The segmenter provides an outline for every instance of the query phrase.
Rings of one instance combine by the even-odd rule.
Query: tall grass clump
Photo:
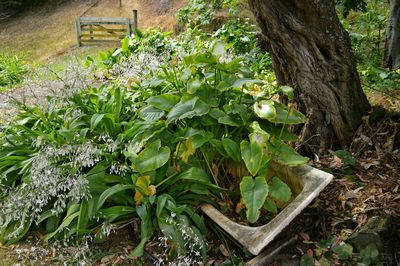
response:
[[[0,55],[0,90],[4,90],[11,86],[22,82],[24,74],[28,73],[28,66],[23,62],[23,57],[19,55],[15,55],[8,52],[1,52]]]

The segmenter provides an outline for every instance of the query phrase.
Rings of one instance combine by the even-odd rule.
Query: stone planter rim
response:
[[[220,212],[215,207],[208,203],[201,206],[202,211],[221,227],[225,231],[245,247],[248,251],[254,255],[258,255],[289,223],[307,207],[331,181],[333,179],[333,175],[307,165],[294,167],[278,166],[277,172],[282,172],[288,175],[295,175],[303,185],[303,189],[301,191],[278,215],[265,225],[253,227],[239,224],[231,220]]]

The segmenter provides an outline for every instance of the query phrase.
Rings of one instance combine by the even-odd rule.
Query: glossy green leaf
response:
[[[274,214],[278,213],[277,212],[277,206],[273,200],[269,198],[267,198],[264,204],[264,209]],[[271,190],[271,187],[268,188]],[[271,195],[271,192],[270,193]]]
[[[126,37],[122,39],[121,42],[121,48],[123,52],[128,52],[129,50],[129,39],[130,38]]]
[[[73,222],[73,220],[79,216],[79,211],[78,211],[74,213],[73,213],[65,218],[64,219],[60,226],[55,231],[51,233],[46,235],[44,238],[45,241],[47,241],[54,237],[56,234],[60,232],[67,227]]]
[[[269,187],[270,195],[276,199],[281,200],[287,202],[289,201],[292,194],[290,187],[285,183],[282,181],[277,177],[273,177],[271,181],[269,183]]]
[[[277,143],[274,145],[269,145],[269,147],[270,151],[274,153],[276,156],[278,162],[285,165],[292,166],[296,166],[303,165],[308,162],[309,159],[298,154],[297,151],[290,146],[282,143]]]
[[[274,122],[277,116],[277,113],[273,103],[271,100],[264,100],[254,103],[254,111],[257,116],[261,118],[269,120],[269,121]]]
[[[134,257],[140,257],[142,256],[144,251],[144,247],[147,241],[152,237],[154,229],[152,224],[151,211],[149,206],[147,205],[141,205],[136,208],[136,211],[139,216],[141,220],[141,240],[139,244],[134,249],[131,254]]]
[[[222,42],[218,41],[217,42],[216,41],[212,47],[212,51],[213,55],[218,56],[222,56],[226,54],[226,50],[224,44]]]
[[[105,190],[104,191],[100,196],[97,202],[96,207],[97,212],[103,205],[107,199],[115,194],[125,190],[129,190],[129,189],[133,191],[136,188],[135,187],[134,185],[129,185],[117,184]],[[133,194],[133,192],[132,191],[132,196]]]
[[[122,218],[133,216],[136,212],[135,208],[128,206],[112,206],[112,207],[100,209],[98,214],[108,222],[111,223],[115,221],[119,220]]]
[[[245,84],[263,84],[263,82],[261,80],[248,78],[239,78],[233,83],[231,87],[234,88],[240,88]]]
[[[189,80],[187,84],[187,92],[190,94],[194,94],[201,86],[202,82],[198,79],[191,79],[193,80]]]
[[[201,182],[209,182],[209,177],[205,171],[201,168],[193,167],[183,172],[180,175],[179,174],[177,179],[180,180],[189,180]]]
[[[157,202],[156,213],[157,217],[160,217],[165,208],[168,197],[165,195],[161,195],[157,197]]]
[[[158,138],[157,140],[151,143],[141,152],[137,155],[132,153],[131,160],[136,170],[140,172],[140,173],[144,173],[155,170],[161,167],[166,163],[167,163],[170,157],[170,149],[167,147],[161,147],[161,142]]]
[[[240,184],[240,191],[243,202],[247,209],[246,214],[247,219],[250,223],[254,223],[258,220],[260,213],[260,209],[263,205],[268,194],[268,186],[266,181],[264,177],[259,176],[254,179],[250,176],[244,176]]]
[[[147,103],[154,107],[164,111],[169,111],[178,103],[180,99],[178,96],[171,94],[161,94],[163,95],[159,95],[151,97],[147,100]]]
[[[278,88],[280,89],[280,91],[285,95],[287,96],[289,100],[292,100],[294,97],[294,91],[292,87],[288,86],[282,86]]]
[[[245,163],[247,170],[252,174],[250,175],[254,176],[257,174],[260,169],[262,165],[263,159],[265,157],[263,153],[264,141],[263,137],[260,135],[254,133],[250,135],[250,142],[243,140],[240,145],[240,149],[242,158]]]
[[[163,213],[158,219],[158,225],[163,235],[168,238],[169,242],[170,241],[169,245],[173,248],[175,252],[182,256],[184,255],[186,251],[185,246],[185,240],[183,237],[182,233],[174,222],[170,222],[170,214]]]
[[[163,117],[164,115],[164,111],[161,110],[152,106],[147,106],[145,107],[139,111],[139,117],[147,121],[155,121]]]
[[[240,148],[238,144],[234,141],[228,138],[224,138],[223,140],[222,138],[222,144],[226,152],[229,156],[232,159],[237,162],[239,162],[241,159],[240,152]]]
[[[282,104],[277,102],[274,102],[274,106],[276,111],[276,117],[274,121],[271,121],[280,124],[301,124],[305,122],[305,116],[300,112],[292,108],[288,112],[288,108]]]
[[[191,97],[191,98],[183,100],[183,99],[176,105],[170,111],[167,116],[167,123],[175,122],[177,120],[187,118],[191,118],[195,116],[200,116],[206,114],[209,110],[209,106],[204,102],[197,97]]]
[[[104,114],[95,114],[91,117],[90,124],[90,129],[93,130],[94,130],[103,118],[104,116]]]

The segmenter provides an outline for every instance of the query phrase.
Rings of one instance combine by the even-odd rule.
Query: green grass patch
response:
[[[0,55],[0,91],[6,90],[10,87],[17,84],[22,82],[24,74],[25,74],[30,70],[23,60],[23,56],[16,54],[12,54],[8,52],[1,52]]]

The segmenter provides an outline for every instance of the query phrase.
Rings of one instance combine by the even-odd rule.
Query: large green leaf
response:
[[[132,190],[136,189],[134,185],[129,185],[117,184],[107,189],[101,194],[96,203],[96,208],[97,212],[103,205],[107,199],[115,194],[128,189]]]
[[[235,88],[240,88],[245,84],[263,84],[263,82],[262,80],[247,78],[239,78],[233,83],[232,87]]]
[[[101,209],[100,209],[99,213],[101,216],[103,218],[108,222],[110,223],[120,219],[120,218],[124,218],[128,216],[133,216],[135,212],[135,208],[128,206],[112,206],[112,207]]]
[[[158,139],[149,145],[141,152],[137,155],[132,152],[131,160],[136,170],[142,173],[149,172],[157,169],[163,166],[169,160],[170,156],[170,149],[167,147],[161,147],[161,141]]]
[[[49,234],[47,234],[43,239],[47,241],[52,238],[57,234],[67,227],[71,224],[73,220],[79,216],[80,212],[81,211],[77,211],[65,217],[63,221],[59,227],[53,232]]]
[[[193,94],[200,88],[202,84],[201,80],[197,79],[191,79],[193,80],[189,80],[187,84],[187,91],[189,94]]]
[[[220,109],[216,108],[212,108],[209,113],[210,116],[218,121],[218,123],[227,125],[232,126],[239,126],[241,125],[241,121],[233,116],[234,115],[229,115]]]
[[[301,124],[305,122],[305,117],[303,114],[296,110],[292,108],[291,107],[289,111],[286,106],[280,103],[276,102],[274,102],[274,106],[276,110],[276,117],[274,121],[271,122],[273,122],[281,124]]]
[[[269,198],[267,198],[264,204],[264,206],[265,210],[266,210],[272,213],[276,214],[277,212],[277,206],[273,200]],[[270,192],[269,192],[271,195],[271,187],[269,187]]]
[[[90,220],[94,217],[96,210],[96,206],[98,197],[93,197],[83,202],[82,202],[80,207],[78,220],[77,225],[77,232],[80,233],[85,231]]]
[[[273,177],[270,183],[269,184],[269,188],[270,194],[273,198],[287,202],[290,198],[292,193],[290,188],[287,184],[282,181],[277,177]]]
[[[152,237],[154,230],[153,226],[152,221],[150,206],[146,205],[141,205],[136,208],[136,211],[141,220],[141,240],[140,242],[132,252],[131,255],[135,257],[140,257],[142,256],[144,251],[144,247],[147,241]]]
[[[147,106],[145,107],[139,111],[139,117],[147,121],[154,121],[159,119],[163,117],[164,113],[165,112],[161,110],[152,106]]]
[[[192,97],[187,99],[183,99],[177,104],[172,108],[167,117],[167,123],[175,122],[177,120],[187,118],[191,118],[195,116],[200,116],[205,114],[208,113],[209,109],[209,105],[204,102],[197,97]]]
[[[296,150],[290,146],[286,144],[280,143],[275,143],[275,145],[269,145],[269,147],[270,151],[274,153],[279,163],[290,166],[297,166],[302,165],[308,162],[309,159],[298,154]]]
[[[262,165],[264,154],[263,155],[264,138],[260,134],[254,133],[250,135],[250,142],[243,140],[240,145],[241,154],[243,161],[244,161],[248,171],[250,172],[252,176],[256,175],[260,169]]]
[[[276,110],[272,101],[270,100],[264,100],[254,103],[254,111],[257,116],[261,118],[266,119],[273,122],[275,121],[277,114]]]
[[[186,240],[185,242],[181,228],[180,229],[175,221],[171,221],[171,215],[169,212],[165,211],[157,218],[159,228],[164,236],[167,237],[175,251],[176,252],[180,255],[184,255],[186,251],[185,244]]]
[[[104,114],[94,114],[91,118],[90,125],[90,129],[93,130],[94,130],[103,118],[104,116]]]
[[[231,159],[232,159],[237,162],[238,162],[241,160],[240,151],[239,145],[234,141],[228,138],[224,138],[223,140],[222,138],[222,144],[224,148],[224,149]]]
[[[247,209],[246,213],[247,219],[250,223],[254,223],[258,220],[260,213],[260,209],[263,205],[268,194],[268,185],[264,177],[259,176],[254,179],[250,176],[244,176],[240,184],[240,191],[242,198],[243,202]]]
[[[193,167],[183,172],[179,175],[177,179],[180,180],[190,180],[200,182],[204,182],[208,183],[209,181],[209,177],[205,171],[201,168],[195,167]]]
[[[164,111],[169,111],[178,103],[180,98],[178,96],[171,94],[161,94],[163,95],[159,95],[151,97],[147,100],[147,103],[154,107]]]

